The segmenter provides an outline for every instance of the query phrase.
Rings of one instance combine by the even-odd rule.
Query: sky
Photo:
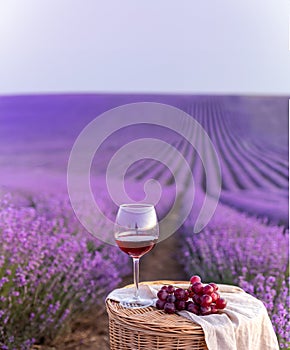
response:
[[[0,94],[11,94],[73,92],[130,92],[189,93],[274,94],[290,95],[289,0],[246,0],[240,1],[152,0],[141,1],[131,0],[113,1],[85,0],[0,0]]]

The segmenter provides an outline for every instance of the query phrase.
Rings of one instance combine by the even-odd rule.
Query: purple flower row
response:
[[[52,341],[73,317],[95,306],[102,308],[104,304],[104,297],[111,290],[116,287],[123,275],[128,273],[127,257],[116,248],[105,245],[89,236],[74,217],[68,203],[64,202],[60,205],[55,202],[51,204],[39,204],[39,208],[27,207],[18,207],[5,200],[0,204],[0,237],[2,244],[0,248],[0,349],[28,349],[32,344],[43,339],[47,342]]]
[[[248,217],[242,214],[220,205],[212,220],[203,231],[198,234],[193,234],[194,221],[193,216],[187,220],[182,229],[181,249],[184,268],[188,275],[195,273],[200,274],[203,279],[223,283],[238,284],[246,291],[264,302],[270,316],[280,344],[281,348],[288,347],[290,339],[289,318],[288,310],[289,306],[288,262],[289,256],[288,251],[289,233],[283,227],[266,225],[260,220]]]

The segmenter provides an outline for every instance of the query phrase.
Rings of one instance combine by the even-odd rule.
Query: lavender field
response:
[[[188,162],[194,178],[196,195],[190,215],[175,235],[178,244],[171,247],[171,253],[181,261],[183,268],[179,275],[200,274],[204,280],[240,285],[244,289],[264,302],[270,316],[282,349],[289,347],[289,338],[288,241],[288,178],[288,97],[153,95],[92,95],[41,95],[0,97],[0,195],[0,235],[2,244],[0,250],[0,345],[2,349],[30,349],[33,344],[54,344],[64,332],[68,332],[70,322],[80,317],[93,307],[103,310],[105,297],[130,271],[127,257],[115,247],[106,244],[92,237],[77,220],[70,205],[66,185],[67,164],[73,143],[81,131],[91,120],[111,108],[128,103],[148,101],[168,104],[187,112],[201,124],[212,140],[220,161],[222,177],[222,191],[215,215],[206,227],[196,235],[192,231],[210,181],[206,178],[202,162],[196,151],[179,135],[168,129],[155,126],[134,126],[118,131],[107,139],[96,154],[92,167],[91,177],[95,199],[108,217],[114,218],[117,208],[106,190],[105,172],[111,158],[118,149],[130,141],[144,137],[158,138],[174,146]],[[126,175],[125,188],[133,200],[142,200],[144,196],[143,183],[152,177],[160,182],[163,192],[156,209],[160,219],[167,215],[177,195],[175,181],[181,181],[184,192],[178,197],[179,211],[183,212],[188,196],[187,189],[188,179],[179,163],[169,152],[162,156],[171,166],[170,170],[158,161],[144,159],[132,164]],[[100,217],[99,231],[107,231]],[[211,158],[204,148],[205,161],[211,163]],[[203,140],[196,139],[203,150]]]

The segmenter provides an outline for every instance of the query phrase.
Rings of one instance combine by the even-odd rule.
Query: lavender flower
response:
[[[289,347],[289,313],[289,292],[287,280],[288,266],[288,248],[289,234],[283,227],[266,225],[260,220],[246,216],[231,209],[219,205],[217,212],[206,228],[199,234],[193,235],[194,216],[190,217],[184,225],[182,230],[181,249],[182,253],[181,257],[185,270],[188,274],[197,273],[201,275],[203,279],[218,282],[240,285],[244,290],[262,301],[267,309],[280,344],[281,349]]]
[[[68,202],[63,202],[58,206],[55,200],[51,203],[38,200],[39,208],[25,207],[18,208],[7,201],[0,203],[0,237],[2,244],[0,248],[0,326],[0,348],[6,349],[28,349],[42,338],[47,342],[53,340],[60,331],[65,329],[67,322],[81,313],[95,306],[102,308],[104,304],[104,297],[109,291],[116,287],[122,276],[128,272],[128,260],[125,254],[114,247],[105,246],[102,242],[95,240],[83,229],[74,216]]]

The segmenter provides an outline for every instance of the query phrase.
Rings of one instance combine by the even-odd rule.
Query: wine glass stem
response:
[[[135,299],[139,299],[139,258],[133,258],[133,266],[134,276],[135,292]]]

